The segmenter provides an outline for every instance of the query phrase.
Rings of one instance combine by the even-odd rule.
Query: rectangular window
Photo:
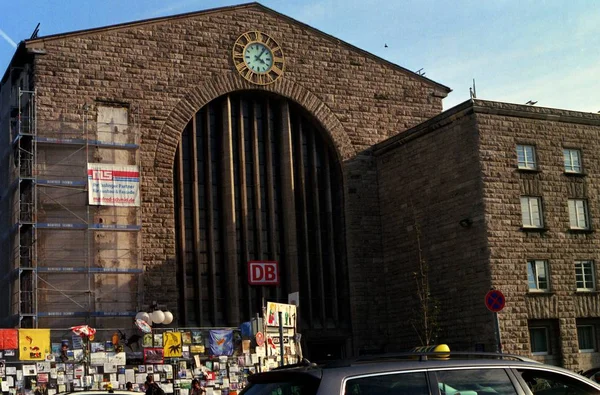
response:
[[[581,158],[581,151],[577,149],[563,149],[564,159],[565,173],[582,173]]]
[[[521,196],[521,203],[523,227],[530,228],[543,228],[543,220],[541,202],[541,198],[537,197]]]
[[[528,279],[529,289],[531,291],[545,292],[549,291],[549,286],[548,265],[547,261],[543,260],[531,260],[527,262]]]
[[[575,261],[576,279],[576,283],[577,291],[595,291],[595,275],[593,261]]]
[[[535,154],[535,147],[531,145],[517,145],[518,169],[534,170],[538,167],[536,165]]]
[[[531,350],[532,354],[537,355],[549,355],[548,330],[546,327],[530,327],[529,331],[530,337],[530,342]]]
[[[582,199],[569,199],[568,202],[570,225],[570,229],[590,229],[590,224],[587,203],[587,201]]]
[[[426,395],[430,394],[427,378],[425,372],[417,372],[397,373],[393,372],[388,374],[373,374],[369,376],[348,379],[345,383],[345,394],[399,394]],[[269,392],[260,392],[266,394],[268,393],[273,394],[269,387]],[[293,392],[284,393],[282,394],[293,394]]]
[[[595,352],[595,344],[594,327],[591,325],[578,325],[577,330],[579,349],[580,352]]]
[[[503,395],[518,394],[510,378],[504,369],[484,369],[439,370],[435,372],[438,384],[439,392],[444,395],[475,394],[490,394]],[[393,391],[386,394],[412,394],[415,392],[409,391],[399,392]],[[435,390],[433,393],[439,393]]]

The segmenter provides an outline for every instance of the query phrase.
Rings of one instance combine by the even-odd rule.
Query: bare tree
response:
[[[415,313],[415,317],[410,320],[410,322],[417,335],[422,346],[427,346],[435,344],[440,331],[440,326],[438,321],[440,312],[439,303],[431,294],[429,272],[430,268],[428,262],[424,259],[421,244],[421,229],[417,221],[415,210],[411,201],[411,206],[413,214],[414,226],[416,237],[418,265],[416,271],[412,273],[416,286],[415,299],[417,303],[417,308]]]

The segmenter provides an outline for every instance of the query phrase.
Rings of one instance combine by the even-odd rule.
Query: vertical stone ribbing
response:
[[[203,288],[201,278],[202,266],[200,240],[200,226],[199,181],[198,171],[197,134],[197,118],[195,115],[192,119],[191,142],[191,150],[190,154],[192,179],[192,206],[193,228],[192,234],[194,250],[195,281],[196,299],[193,306],[199,321],[201,320],[203,309]]]
[[[233,140],[231,99],[228,95],[222,106],[222,127],[221,178],[220,183],[222,187],[222,212],[224,235],[223,233],[225,251],[222,251],[226,273],[226,282],[227,289],[224,293],[226,296],[226,319],[227,325],[234,326],[239,324],[239,302],[238,269],[237,263],[238,257],[238,246],[236,242],[236,227],[235,198],[234,167]]]
[[[183,169],[183,157],[182,146],[180,143],[176,158],[177,168],[178,196],[177,195],[179,209],[177,213],[179,225],[179,249],[178,253],[182,263],[180,270],[180,281],[182,281],[184,285],[181,290],[182,298],[183,300],[182,307],[178,309],[178,314],[180,316],[175,318],[185,326],[187,323],[187,319],[186,304],[188,299],[186,281],[187,276],[185,259],[186,253],[185,226],[185,198],[183,184],[184,184]]]
[[[283,101],[281,107],[281,118],[282,124],[280,146],[281,185],[282,191],[282,213],[281,217],[285,224],[283,239],[285,254],[286,281],[290,292],[295,292],[299,290],[298,264],[298,251],[296,229],[296,210],[294,190],[294,170],[292,142],[292,132],[289,105],[287,101]]]

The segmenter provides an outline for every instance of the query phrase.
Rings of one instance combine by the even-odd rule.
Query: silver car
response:
[[[264,373],[259,373],[249,377],[249,384],[240,395],[459,395],[523,395],[538,394],[542,395],[567,394],[571,395],[600,394],[600,385],[574,372],[561,368],[543,364],[518,356],[487,353],[452,353],[442,354],[401,354],[364,357],[320,365],[311,364],[286,368],[280,368]]]

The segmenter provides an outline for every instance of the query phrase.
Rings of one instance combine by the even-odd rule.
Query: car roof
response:
[[[510,354],[455,352],[443,353],[407,353],[374,355],[334,361],[323,364],[312,364],[307,361],[293,366],[284,366],[271,371],[254,375],[249,377],[249,382],[264,382],[276,380],[285,380],[297,375],[309,375],[319,379],[325,376],[341,378],[373,374],[382,374],[394,372],[437,369],[496,367],[501,368],[530,368],[550,370],[573,376],[577,376],[574,372],[555,366],[543,364],[528,358]]]

